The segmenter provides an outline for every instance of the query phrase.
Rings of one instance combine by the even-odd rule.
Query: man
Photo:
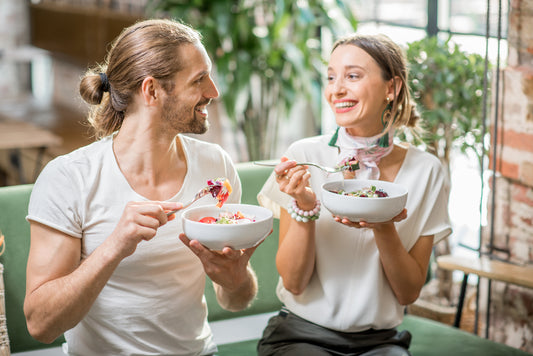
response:
[[[86,73],[80,84],[80,93],[83,99],[93,106],[89,119],[99,139],[94,143],[51,161],[38,178],[31,196],[28,216],[31,226],[31,244],[27,273],[27,290],[24,308],[29,332],[40,341],[51,342],[64,332],[70,355],[210,355],[216,351],[206,317],[207,313],[203,294],[206,274],[212,279],[219,303],[228,310],[240,310],[249,305],[257,290],[256,279],[248,261],[255,249],[210,251],[196,241],[191,241],[183,234],[179,216],[167,218],[167,211],[181,208],[181,203],[190,200],[211,178],[226,177],[234,188],[228,202],[239,202],[241,193],[240,181],[229,156],[219,146],[187,137],[183,133],[204,133],[207,129],[207,104],[219,95],[210,75],[211,63],[196,31],[182,24],[167,20],[146,20],[125,29],[113,44],[105,64]],[[203,204],[214,204],[204,197]]]

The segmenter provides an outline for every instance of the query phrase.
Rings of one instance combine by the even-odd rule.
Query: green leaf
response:
[[[480,154],[485,143],[485,138],[481,136],[481,129],[484,118],[482,103],[483,81],[485,70],[485,63],[483,58],[476,54],[470,54],[461,50],[458,45],[451,43],[450,39],[443,41],[435,37],[431,37],[409,43],[406,52],[410,73],[410,83],[413,97],[422,113],[423,126],[428,132],[423,138],[425,143],[430,146],[440,147],[439,152],[444,156],[448,155],[447,151],[452,147],[445,142],[449,142],[465,150],[472,150]],[[426,103],[433,103],[431,108],[424,107]]]

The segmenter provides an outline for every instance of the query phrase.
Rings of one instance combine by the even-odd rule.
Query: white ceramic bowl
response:
[[[407,189],[400,185],[389,182],[376,180],[354,179],[342,180],[327,182],[322,185],[322,204],[326,208],[333,214],[338,216],[347,218],[351,221],[382,222],[388,221],[397,215],[404,209],[407,199],[408,194]],[[376,185],[376,189],[381,189],[387,193],[388,197],[371,198],[367,197],[357,197],[340,194],[332,192],[342,190],[346,192],[353,192]]]
[[[213,205],[209,205],[191,208],[185,211],[182,215],[182,221],[184,232],[189,239],[198,241],[211,250],[221,250],[226,246],[236,249],[250,248],[256,245],[269,235],[272,229],[273,223],[273,215],[271,211],[265,208],[259,206],[243,204],[224,204],[221,209]],[[252,217],[256,220],[250,223],[236,224],[210,224],[198,222],[205,217],[218,217],[221,212],[228,212],[235,213],[239,211],[247,217]]]

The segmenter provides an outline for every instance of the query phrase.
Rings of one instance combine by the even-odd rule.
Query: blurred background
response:
[[[398,137],[437,155],[448,169],[452,185],[449,208],[455,231],[447,243],[437,245],[435,253],[474,256],[486,254],[520,265],[531,265],[533,258],[533,61],[533,0],[510,1],[492,0],[360,0],[277,0],[189,0],[0,0],[0,185],[31,184],[45,164],[55,157],[90,143],[94,139],[85,119],[87,109],[78,94],[79,79],[86,69],[104,61],[109,44],[124,28],[145,17],[177,17],[199,29],[214,64],[214,79],[222,94],[209,108],[211,128],[201,139],[218,143],[227,150],[236,162],[279,158],[291,142],[303,137],[325,133],[335,129],[335,122],[321,95],[329,49],[336,38],[347,33],[386,34],[403,47],[409,61],[412,93],[423,115],[426,134],[421,141],[406,132]],[[478,317],[488,310],[493,317],[479,321],[480,326],[489,321],[491,339],[533,352],[533,292],[525,288],[496,283],[490,286],[471,277],[469,295],[479,298]],[[454,313],[458,281],[463,276],[447,274],[435,268],[435,278],[425,289],[423,298],[437,305],[449,307],[447,318]]]

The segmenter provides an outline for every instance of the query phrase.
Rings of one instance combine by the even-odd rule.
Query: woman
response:
[[[259,194],[259,202],[280,215],[280,239],[276,262],[280,277],[277,293],[284,306],[279,314],[271,319],[258,346],[259,355],[407,355],[410,341],[409,332],[399,332],[395,329],[402,321],[405,306],[416,300],[425,281],[432,246],[451,232],[447,211],[448,184],[444,170],[436,157],[413,147],[393,143],[395,128],[415,127],[418,117],[410,100],[405,59],[400,48],[385,36],[351,36],[339,40],[334,44],[329,62],[325,97],[334,113],[338,129],[334,134],[306,138],[292,144]],[[326,181],[342,179],[342,173],[328,175],[312,167],[296,166],[297,161],[310,161],[326,166],[344,164],[353,158],[359,160],[359,168],[346,178],[370,178],[393,182],[405,186],[409,191],[406,209],[391,220],[383,223],[354,222],[320,211],[320,187]],[[301,215],[310,215],[309,219],[300,219]]]

